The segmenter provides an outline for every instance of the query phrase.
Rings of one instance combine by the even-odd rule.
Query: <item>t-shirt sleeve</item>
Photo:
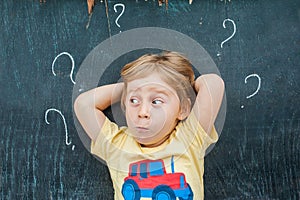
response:
[[[183,141],[184,140],[188,146],[192,144],[195,148],[197,148],[201,151],[205,151],[210,145],[217,142],[218,138],[218,134],[215,128],[215,126],[212,127],[211,133],[207,134],[197,119],[195,115],[192,111],[188,117],[184,121],[183,120],[179,126],[179,130],[180,128],[182,133],[181,136]]]
[[[106,161],[108,156],[108,153],[113,146],[112,143],[113,139],[116,144],[118,143],[118,137],[122,131],[122,127],[121,129],[116,123],[112,122],[106,117],[105,121],[96,139],[96,140],[91,141],[91,153]]]

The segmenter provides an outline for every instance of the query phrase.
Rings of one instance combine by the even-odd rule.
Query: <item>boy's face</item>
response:
[[[138,142],[144,146],[153,147],[160,145],[168,138],[168,136],[174,129],[177,124],[178,120],[181,120],[180,111],[180,101],[176,92],[173,88],[163,81],[157,73],[155,73],[148,76],[128,82],[127,87],[125,103],[125,111],[127,124],[130,131]]]

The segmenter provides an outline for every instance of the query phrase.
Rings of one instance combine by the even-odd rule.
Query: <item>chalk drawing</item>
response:
[[[245,83],[246,84],[247,84],[247,80],[251,77],[256,77],[258,80],[258,84],[257,88],[255,92],[251,94],[246,97],[247,99],[251,98],[255,95],[257,94],[261,87],[261,79],[259,75],[257,74],[251,74],[247,76],[244,81]],[[244,105],[242,105],[241,108],[244,108]]]
[[[62,118],[64,124],[65,132],[65,144],[68,145],[69,145],[73,142],[69,141],[68,140],[68,132],[67,125],[64,115],[61,113],[62,112],[54,108],[50,108],[46,110],[45,115],[45,121],[47,124],[51,124],[48,121],[47,116],[48,118],[48,114],[50,111],[54,111],[58,113],[59,113]],[[76,145],[72,145],[72,150],[74,150],[75,146]]]
[[[223,28],[226,28],[226,24],[224,24],[228,21],[232,23],[233,25],[234,30],[231,36],[230,36],[226,39],[223,41],[222,40],[221,47],[222,48],[223,48],[223,44],[230,40],[235,34],[236,32],[236,26],[234,21],[230,19],[225,19],[223,22]]]
[[[66,52],[63,52],[61,53],[55,57],[55,58],[52,63],[52,72],[55,77],[56,75],[56,74],[54,70],[54,66],[56,61],[60,56],[65,55],[66,55],[71,59],[72,65],[71,71],[69,77],[70,75],[70,78],[73,84],[75,84],[75,81],[73,79],[73,74],[75,63],[73,58],[70,53]]]
[[[125,5],[121,3],[118,3],[114,5],[114,10],[116,14],[117,12],[117,8],[115,7],[121,6],[122,7],[122,11],[121,12],[118,16],[115,21],[115,24],[120,28],[121,27],[119,23],[118,22],[119,19],[123,14],[125,10]]]

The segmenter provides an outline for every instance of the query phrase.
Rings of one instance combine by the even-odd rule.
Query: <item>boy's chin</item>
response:
[[[139,143],[141,147],[150,148],[156,147],[160,145],[152,144],[147,144]]]
[[[156,147],[162,144],[164,141],[159,141],[155,142],[153,141],[149,141],[149,137],[147,142],[147,139],[136,139],[136,141],[142,146],[140,147],[144,147],[151,148]]]
[[[155,146],[155,142],[154,144],[153,141],[149,141],[149,138],[135,138],[135,140],[139,143],[141,147],[151,147]]]
[[[146,147],[147,146],[152,145],[152,143],[148,141],[144,140],[146,139],[140,138],[135,138],[135,139],[142,147]]]

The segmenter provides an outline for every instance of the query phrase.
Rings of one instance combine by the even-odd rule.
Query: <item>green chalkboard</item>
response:
[[[0,2],[1,17],[0,22],[1,31],[0,40],[0,85],[1,89],[0,102],[0,199],[113,199],[113,188],[107,167],[88,152],[76,128],[72,105],[74,84],[81,65],[93,49],[109,38],[129,30],[144,27],[160,27],[179,32],[191,38],[200,44],[212,58],[225,82],[227,102],[226,119],[219,141],[206,157],[204,182],[206,199],[300,199],[300,85],[300,1],[292,0],[267,0],[263,1],[249,0],[196,0],[190,5],[187,0],[169,0],[167,11],[164,5],[159,7],[157,1],[108,1],[106,5],[97,0],[89,20],[86,1],[57,0],[41,2],[37,0],[18,1],[12,0]],[[141,54],[142,50],[122,55],[112,63],[98,84],[117,82],[119,69],[123,63]],[[165,34],[165,41],[177,41]],[[114,6],[120,2],[125,6],[122,14],[122,6]]]

